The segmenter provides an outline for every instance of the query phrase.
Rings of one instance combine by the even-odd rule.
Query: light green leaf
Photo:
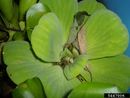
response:
[[[92,74],[92,78],[93,80],[91,81],[96,82],[110,83],[119,87],[125,92],[127,91],[128,87],[130,87],[130,58],[126,57],[128,56],[121,55],[119,56],[109,58],[105,58],[96,60],[93,60],[89,61],[89,67]]]
[[[82,84],[77,87],[69,94],[68,98],[104,98],[104,93],[121,93],[121,92],[117,87],[110,84],[100,83],[86,83]]]
[[[105,9],[105,6],[104,5],[100,3],[95,0],[82,0],[84,1],[80,1],[78,5],[78,9],[79,7],[78,11],[81,12],[85,11],[86,12],[90,15],[91,15],[96,11],[100,9]]]
[[[42,82],[42,84],[44,87],[45,92],[47,96],[47,98],[54,98],[52,97],[58,98],[62,98],[73,88],[80,84],[80,81],[77,79],[76,78],[71,80],[72,81],[68,81],[64,75],[63,71],[61,67],[56,65],[52,67],[50,63],[45,63],[41,62],[37,59],[36,59],[32,53],[31,49],[30,48],[29,43],[22,41],[16,41],[14,42],[10,42],[6,43],[3,49],[3,53],[4,61],[7,66],[7,72],[10,78],[17,84],[18,84],[25,81],[26,80],[35,77],[39,77]]]
[[[74,61],[72,64],[66,65],[64,69],[64,73],[67,78],[67,79],[71,79],[74,78],[80,74],[80,71],[81,73],[83,69],[84,71],[84,69],[87,64],[87,56],[85,55],[79,55]]]
[[[70,29],[71,27],[73,22],[74,16],[78,10],[78,4],[77,0],[40,0],[40,2],[41,2],[49,7],[49,9],[57,15],[61,22],[65,30],[66,31],[62,33],[64,33],[64,42],[66,42],[68,38]]]
[[[62,68],[59,66],[54,66],[52,67],[51,67],[47,69],[42,71],[38,76],[40,78],[45,89],[45,92],[47,96],[47,98],[55,98],[53,97],[57,98],[61,98],[65,97],[66,94],[75,87],[80,84],[79,80],[75,78],[69,81],[67,81],[64,75]]]
[[[41,59],[48,62],[59,62],[60,60],[60,53],[63,49],[63,40],[64,36],[63,32],[64,32],[63,30],[60,22],[56,15],[53,13],[48,13],[45,15],[43,15],[39,21],[38,25],[35,27],[32,33],[31,39],[31,43],[34,51],[37,56]]]
[[[128,36],[128,32],[126,28],[119,18],[116,14],[108,10],[102,9],[97,11],[93,14],[92,15],[88,20],[82,29],[84,29],[85,35],[86,42],[85,40],[86,48],[86,52],[88,56],[89,59],[99,58],[108,56],[112,56],[116,55],[121,54],[125,51],[128,45],[128,40],[129,40]]]
[[[34,28],[38,23],[38,22],[42,15],[43,15],[49,11],[47,8],[47,7],[40,3],[36,3],[38,4],[34,4],[32,7],[31,6],[27,12],[26,17],[26,24],[27,34],[30,41],[31,39],[31,34]]]
[[[31,78],[37,75],[37,73],[41,71],[42,69],[47,67],[50,66],[51,66],[51,64],[45,63],[42,62],[35,58],[35,57],[32,53],[31,49],[28,42],[22,41],[15,41],[13,42],[9,42],[4,45],[3,54],[4,63],[7,65],[7,72],[10,78],[17,84],[18,84],[24,81],[29,78]]]

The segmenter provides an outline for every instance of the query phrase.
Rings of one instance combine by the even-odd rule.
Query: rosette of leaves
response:
[[[82,11],[86,13],[93,12],[87,16],[83,13],[80,13],[79,16],[85,15],[83,16],[89,18],[83,18],[79,25],[77,22],[80,21],[80,17],[76,19],[76,16],[79,10],[80,6],[76,0],[68,0],[70,1],[62,0],[40,0],[41,4],[45,5],[50,11],[42,14],[37,14],[35,9],[31,9],[30,15],[35,15],[28,19],[33,21],[34,17],[37,20],[33,23],[36,25],[29,24],[26,26],[32,26],[32,32],[29,31],[30,42],[24,41],[14,41],[8,42],[4,45],[3,52],[3,58],[4,62],[7,66],[7,72],[9,76],[13,81],[14,83],[19,84],[30,78],[37,77],[41,80],[47,98],[54,98],[52,97],[59,98],[66,97],[69,92],[73,89],[80,84],[84,82],[92,82],[108,83],[112,85],[118,86],[122,91],[126,91],[126,90],[130,85],[130,58],[122,54],[126,49],[128,45],[129,38],[128,37],[128,31],[119,18],[116,14],[104,8],[100,8],[96,4],[96,8],[92,9],[86,9]],[[96,0],[92,1],[97,3]],[[85,5],[88,5],[87,1]],[[98,85],[97,88],[101,88]],[[76,36],[71,36],[74,34]],[[108,87],[107,85],[104,87]]]

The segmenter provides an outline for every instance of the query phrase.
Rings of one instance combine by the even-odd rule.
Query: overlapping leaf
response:
[[[128,36],[128,32],[126,28],[121,21],[117,15],[110,11],[105,9],[106,10],[102,9],[97,11],[90,17],[86,23],[83,28],[85,33],[85,37],[86,41],[85,40],[86,48],[86,52],[88,56],[89,59],[99,58],[108,56],[112,56],[116,55],[121,54],[125,51],[128,45],[128,40],[129,40]]]
[[[92,74],[93,82],[97,82],[110,83],[119,87],[125,92],[127,91],[128,87],[130,87],[130,58],[126,57],[128,56],[121,55],[119,56],[112,57],[110,58],[106,58],[95,60],[93,60],[89,61],[89,67]]]
[[[63,32],[65,37],[64,40],[64,42],[66,42],[68,38],[70,29],[72,25],[74,16],[78,10],[78,4],[77,0],[40,0],[40,2],[41,2],[49,7],[49,9],[57,15],[63,26],[65,30],[65,32]]]
[[[52,67],[47,69],[40,73],[38,76],[41,80],[45,89],[45,92],[48,98],[55,98],[53,97],[57,98],[61,98],[65,97],[65,96],[71,89],[80,84],[79,80],[78,80],[75,78],[70,81],[67,81],[65,76],[64,75],[62,68],[59,66],[54,66]]]
[[[35,27],[32,33],[31,39],[32,47],[36,55],[43,60],[49,62],[59,62],[60,60],[60,53],[63,49],[64,44],[63,43],[64,36],[63,32],[64,32],[60,22],[56,15],[53,13],[48,13],[45,15],[43,15],[39,21],[38,25]]]
[[[22,41],[15,41],[13,42],[9,42],[5,44],[3,51],[3,57],[4,61],[7,66],[7,72],[10,78],[17,84],[18,84],[24,81],[29,78],[31,78],[37,75],[38,72],[45,68],[49,66],[51,66],[51,64],[44,63],[36,59],[34,55],[33,55],[30,47],[28,42]]]
[[[52,67],[50,63],[45,63],[41,62],[37,59],[35,58],[30,49],[29,43],[22,41],[16,41],[14,42],[9,42],[4,46],[3,53],[4,61],[7,66],[7,70],[8,74],[13,81],[14,82],[17,84],[18,84],[28,79],[35,77],[35,76],[40,78],[44,87],[47,98],[53,98],[53,97],[57,98],[61,98],[65,96],[72,88],[80,84],[79,80],[75,78],[70,81],[68,81],[64,75],[63,71],[61,67],[56,65]]]
[[[27,12],[26,17],[26,24],[27,34],[30,41],[31,39],[31,34],[34,28],[38,23],[38,22],[42,15],[43,15],[48,12],[48,10],[43,4],[39,3],[36,4],[35,3],[32,7],[31,6]]]

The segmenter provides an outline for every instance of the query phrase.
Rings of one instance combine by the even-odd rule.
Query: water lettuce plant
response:
[[[25,7],[20,7],[20,22],[25,23],[25,27],[23,32],[24,39],[13,39],[16,41],[9,41],[4,44],[2,53],[4,64],[8,66],[6,70],[8,75],[13,82],[18,85],[26,81],[35,77],[39,78],[43,87],[45,95],[42,97],[53,98],[61,98],[65,97],[72,98],[80,98],[81,95],[84,98],[103,98],[103,93],[108,92],[116,92],[114,93],[122,92],[126,92],[130,84],[130,58],[123,54],[127,48],[129,40],[128,36],[128,32],[126,28],[118,16],[113,12],[107,9],[104,5],[100,3],[95,0],[84,0],[79,2],[76,0],[39,0],[39,2],[30,5],[23,5],[24,1],[21,0],[20,5],[23,6],[29,6],[28,9],[21,9]],[[17,87],[13,94],[17,94]]]

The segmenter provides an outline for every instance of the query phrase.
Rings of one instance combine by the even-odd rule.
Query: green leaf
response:
[[[15,0],[0,0],[0,16],[5,24],[7,28],[12,28],[19,29],[18,22],[18,5],[13,1]]]
[[[82,29],[83,29],[85,33],[85,37],[86,41],[85,40],[86,48],[86,52],[88,56],[89,59],[93,59],[98,58],[109,56],[114,56],[120,54],[121,54],[127,49],[129,37],[128,39],[128,32],[126,28],[119,18],[116,14],[108,10],[102,9],[97,11],[93,14],[92,15],[88,20]]]
[[[22,20],[24,20],[24,18],[26,15],[27,10],[34,4],[38,1],[36,0],[19,0],[19,18],[20,22]]]
[[[60,60],[60,53],[63,49],[63,39],[64,37],[63,32],[64,32],[63,30],[60,22],[56,15],[53,13],[48,13],[45,15],[43,15],[39,21],[39,23],[34,29],[32,33],[31,40],[32,46],[35,53],[39,58],[45,61],[50,62],[59,62]]]
[[[65,0],[40,0],[40,2],[41,2],[49,7],[49,9],[57,15],[61,22],[65,30],[65,32],[63,32],[65,37],[64,38],[64,42],[66,42],[68,38],[70,29],[72,25],[74,17],[74,16],[78,10],[78,4],[77,0],[67,0],[69,1]]]
[[[14,36],[13,34],[12,40],[24,40],[24,36],[23,32],[15,32]]]
[[[126,57],[128,56],[121,55],[119,56],[108,58],[106,58],[94,60],[89,61],[89,67],[92,74],[92,80],[93,82],[97,82],[110,83],[119,87],[125,92],[127,91],[128,87],[130,87],[130,58]]]
[[[44,63],[35,58],[35,57],[32,53],[31,49],[28,42],[22,41],[15,41],[13,42],[8,42],[4,45],[3,52],[3,56],[4,62],[7,66],[7,72],[10,78],[17,84],[18,84],[25,81],[26,79],[31,78],[37,75],[38,72],[42,70],[42,68],[44,68],[52,65],[50,64]]]
[[[121,91],[115,86],[109,84],[99,83],[85,83],[80,85],[76,88],[69,94],[68,98],[104,98],[104,93],[121,93]]]
[[[47,7],[40,3],[36,3],[38,4],[34,4],[32,7],[31,6],[27,12],[26,17],[26,24],[27,34],[30,41],[31,39],[31,35],[34,28],[38,23],[38,22],[42,15],[43,15],[48,12],[48,11]]]
[[[41,82],[39,79],[40,78],[34,77],[36,78],[29,79],[23,82],[16,87],[12,92],[13,98],[47,98],[45,96],[47,95],[44,94],[44,90]]]
[[[45,92],[47,96],[47,98],[53,98],[53,97],[57,98],[61,98],[65,97],[66,94],[75,87],[80,84],[79,80],[75,78],[69,81],[67,81],[66,77],[64,75],[62,68],[59,66],[52,66],[54,67],[46,68],[48,69],[42,71],[38,76],[40,78],[45,89]]]
[[[26,80],[35,77],[39,77],[39,78],[41,81],[45,91],[47,98],[53,98],[53,97],[57,98],[61,98],[65,96],[71,89],[80,84],[80,82],[77,78],[70,80],[72,81],[68,81],[64,75],[63,71],[61,67],[56,65],[52,67],[50,63],[45,63],[41,62],[37,59],[36,59],[32,53],[32,52],[28,43],[23,41],[17,41],[13,42],[10,42],[6,43],[3,49],[3,55],[4,61],[7,66],[7,72],[10,78],[17,84],[18,84],[25,81]]]
[[[85,11],[86,12],[90,15],[91,15],[96,11],[101,9],[105,9],[105,6],[101,3],[100,3],[95,0],[82,0],[84,1],[80,1],[78,5],[78,9],[79,7],[78,11],[81,12]]]
[[[87,56],[85,55],[79,55],[74,61],[72,64],[66,65],[64,69],[64,73],[67,78],[67,79],[71,79],[74,78],[79,75],[82,70],[84,70],[84,69],[87,64]]]
[[[13,0],[0,0],[0,10],[4,18],[8,20],[6,21],[11,21],[12,17],[13,19],[14,13],[14,8],[15,10],[14,5],[14,4]]]

